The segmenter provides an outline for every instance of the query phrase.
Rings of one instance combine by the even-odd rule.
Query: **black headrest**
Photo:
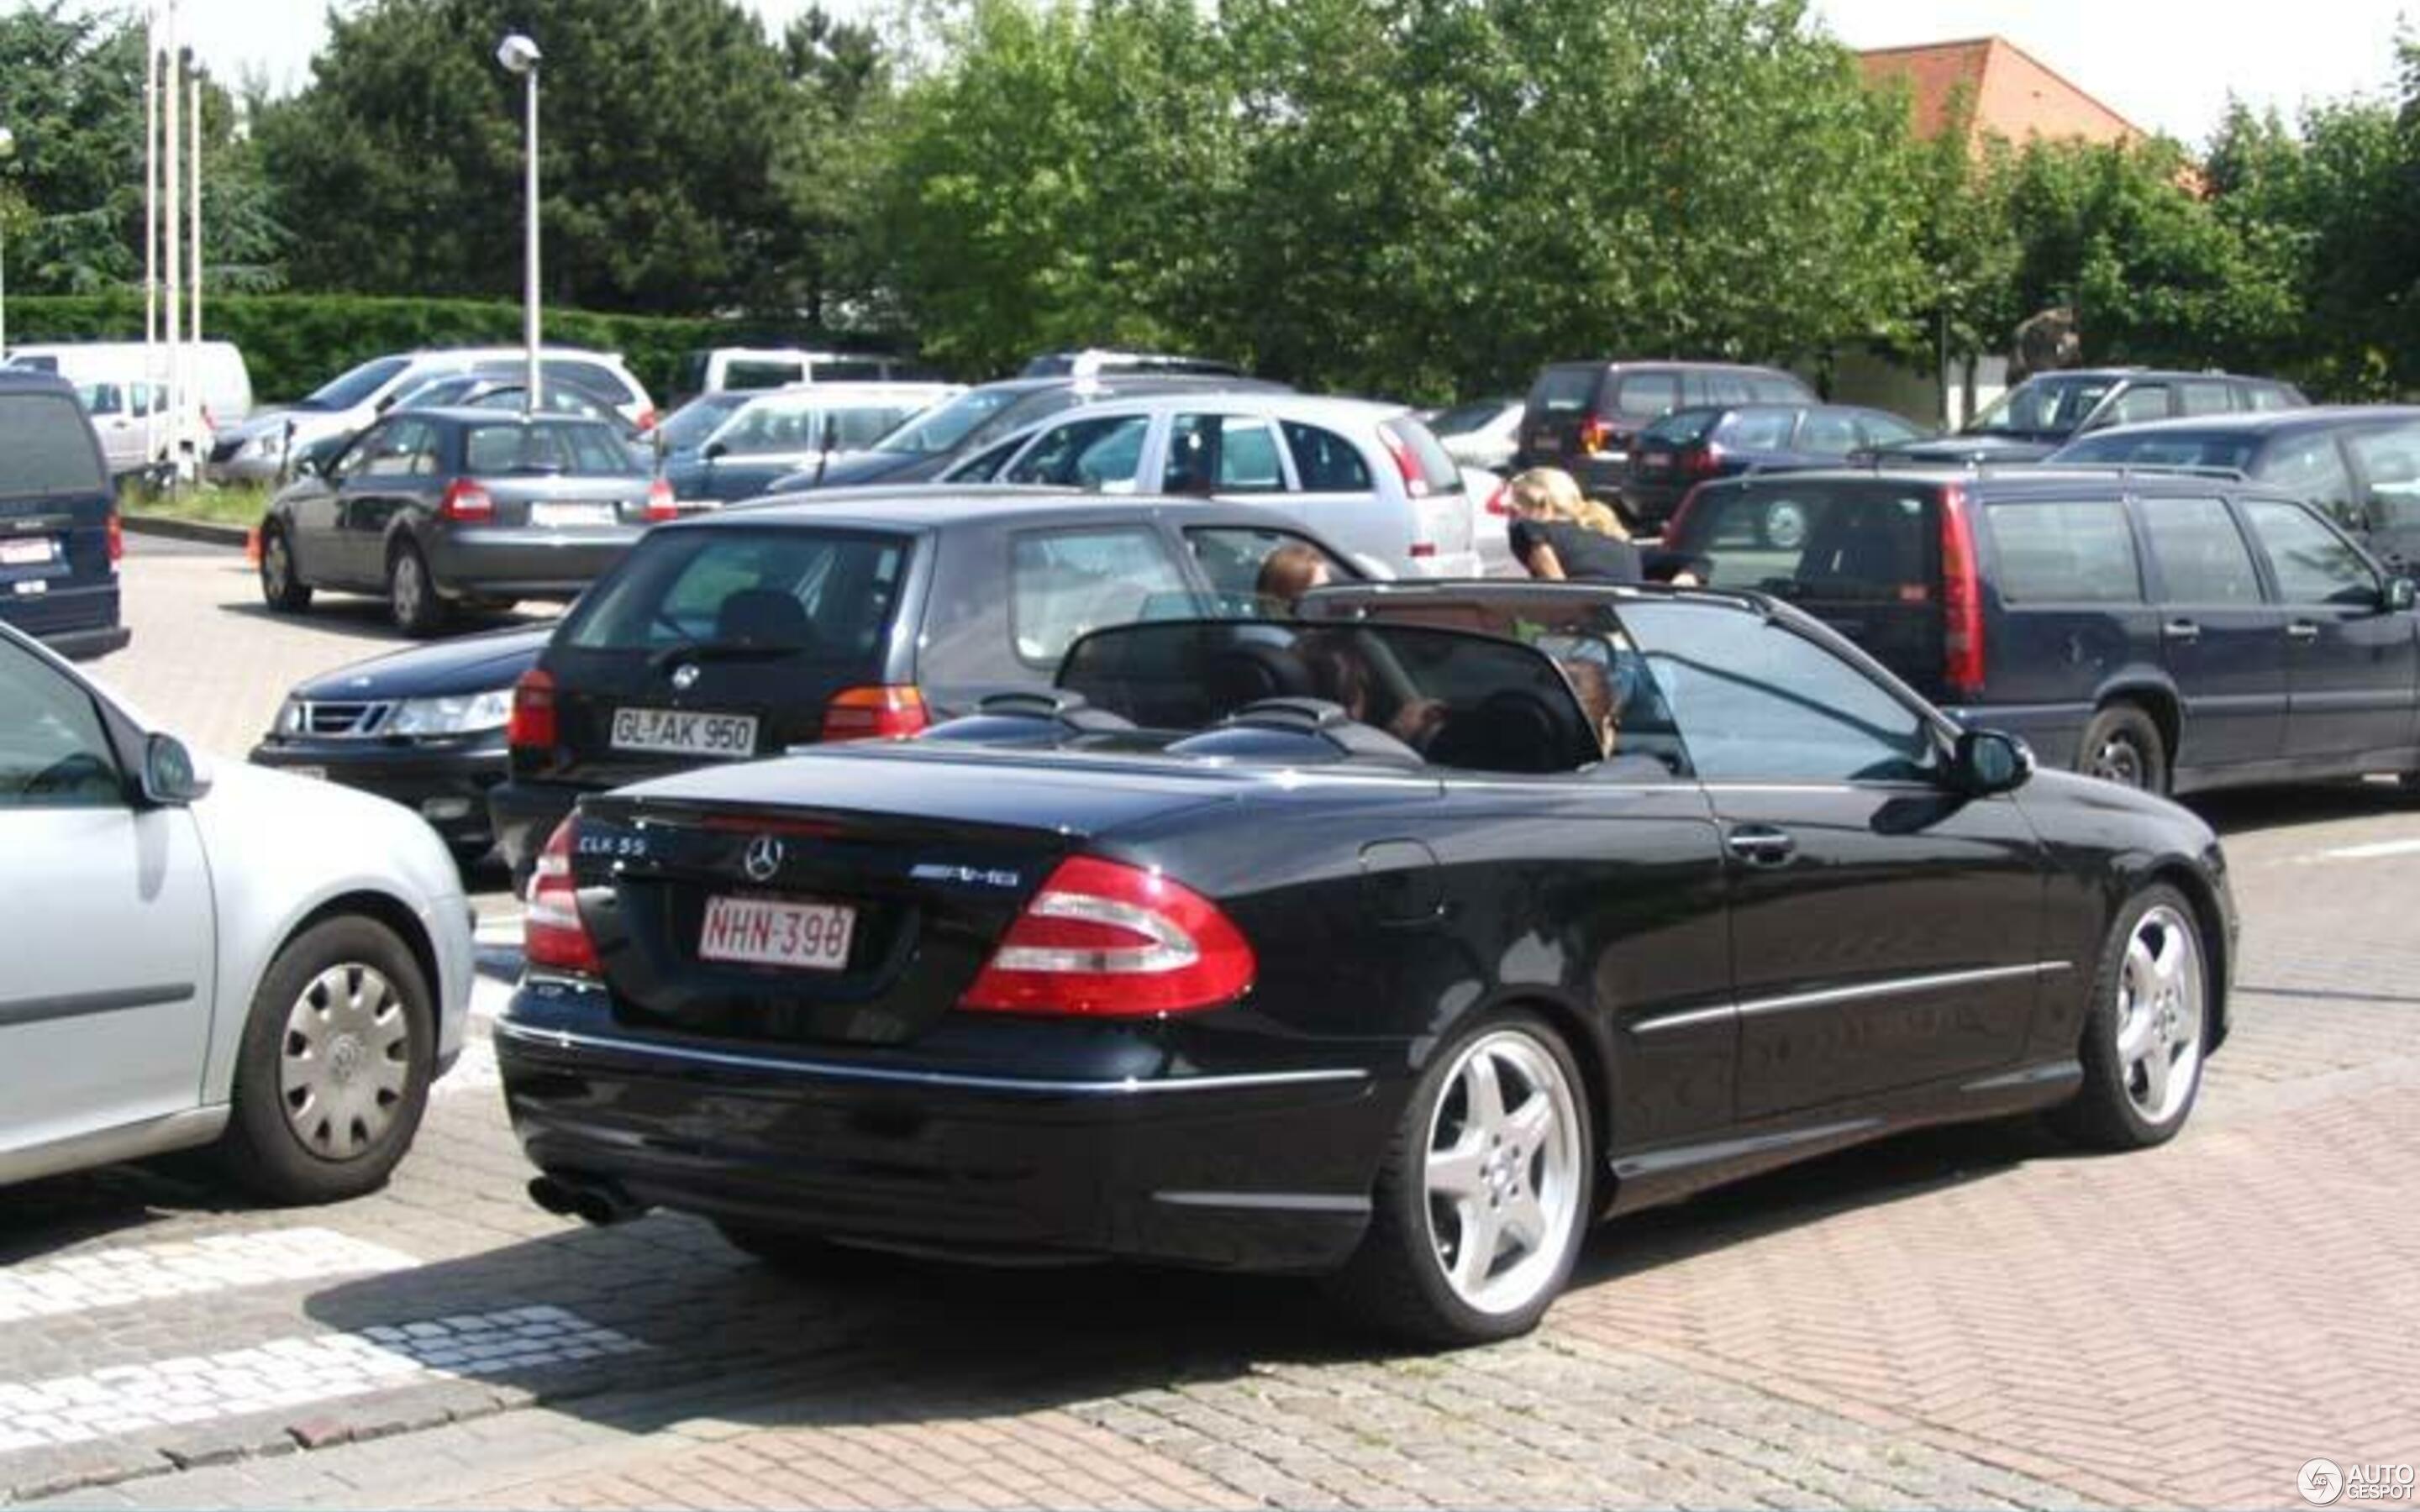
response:
[[[771,588],[752,588],[735,593],[723,600],[718,611],[715,639],[721,642],[783,647],[805,647],[813,638],[812,624],[802,605],[791,594]]]

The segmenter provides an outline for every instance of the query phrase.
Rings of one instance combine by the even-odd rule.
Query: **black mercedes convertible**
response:
[[[2200,820],[2158,797],[2034,766],[2019,741],[1951,723],[1844,640],[1784,605],[1751,594],[1553,584],[1355,585],[1306,596],[1295,620],[1123,625],[1077,641],[1048,692],[1006,695],[921,736],[695,772],[584,800],[545,850],[528,909],[526,980],[496,1033],[508,1103],[545,1206],[604,1222],[659,1206],[707,1215],[740,1247],[806,1270],[872,1248],[985,1259],[1103,1257],[1326,1274],[1344,1303],[1396,1334],[1445,1344],[1503,1337],[1531,1327],[1566,1280],[1587,1224],[1900,1129],[2040,1111],[2091,1147],[2144,1148],[2180,1129],[2226,1026],[2236,927],[2218,842]]]

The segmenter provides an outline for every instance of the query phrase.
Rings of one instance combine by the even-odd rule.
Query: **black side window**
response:
[[[1295,462],[1301,492],[1370,492],[1373,486],[1371,472],[1356,446],[1329,430],[1287,420],[1280,424]]]
[[[2011,604],[2140,603],[2143,594],[2133,536],[2120,502],[2106,501],[1992,504],[1985,511],[1994,548],[1997,581],[2002,598]]]
[[[2281,599],[2288,604],[2328,604],[2372,607],[2380,601],[2381,582],[2358,550],[2301,507],[2278,501],[2250,500],[2243,506],[2253,529],[2266,550],[2278,581]]]
[[[2250,551],[2226,507],[2217,499],[2144,498],[2138,506],[2164,584],[2166,602],[2187,606],[2257,605],[2263,597]]]
[[[1647,371],[1625,374],[1621,380],[1616,412],[1631,418],[1654,419],[1680,407],[1681,388],[1678,375],[1670,371]]]

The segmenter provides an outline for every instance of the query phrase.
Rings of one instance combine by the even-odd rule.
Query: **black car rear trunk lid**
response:
[[[1011,922],[1061,858],[1096,834],[1139,820],[1227,799],[1238,789],[1233,778],[1097,769],[1090,772],[988,755],[921,760],[900,752],[845,755],[837,751],[688,777],[588,800],[582,809],[575,849],[583,918],[596,941],[619,1019],[633,1027],[755,1042],[910,1042],[952,1011]],[[896,811],[908,791],[915,812]]]

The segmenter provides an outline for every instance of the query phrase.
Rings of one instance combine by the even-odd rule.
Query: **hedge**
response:
[[[225,295],[204,300],[205,338],[231,341],[244,353],[257,403],[295,399],[364,360],[389,352],[462,345],[518,345],[521,335],[521,307],[507,301],[328,295]],[[707,318],[613,315],[550,307],[543,312],[546,343],[620,353],[659,402],[674,391],[681,355],[693,348],[721,345],[802,345],[844,349],[870,345],[844,334]],[[139,291],[120,290],[98,295],[10,298],[6,310],[12,342],[142,339],[144,310]]]

